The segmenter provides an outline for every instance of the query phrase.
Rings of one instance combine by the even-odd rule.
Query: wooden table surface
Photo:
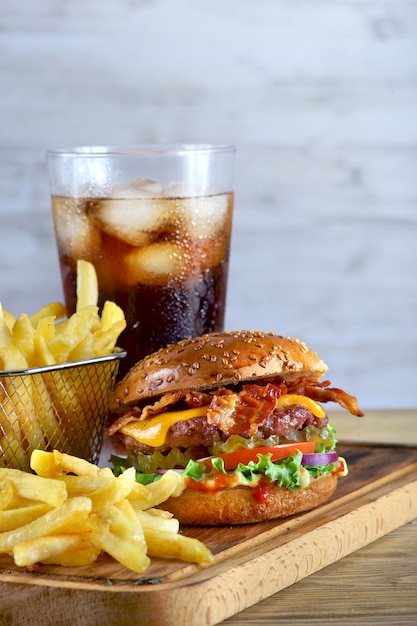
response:
[[[323,624],[327,626],[388,624],[394,626],[417,626],[417,520],[414,520],[367,546],[230,618],[222,622],[223,626],[281,624],[288,626],[314,626]],[[345,442],[387,444],[391,442],[397,445],[417,447],[417,410],[373,411],[365,419],[354,422],[345,419],[344,414],[333,414],[331,421],[337,428],[339,439]],[[381,428],[375,431],[375,419],[380,424]]]
[[[354,626],[388,624],[395,626],[417,626],[417,519],[356,552],[329,566],[232,617],[222,622],[223,626],[282,624],[289,626],[323,625],[330,626],[350,625]]]

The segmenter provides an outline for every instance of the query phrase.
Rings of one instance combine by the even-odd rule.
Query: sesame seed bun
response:
[[[282,376],[288,381],[303,377],[309,380],[318,380],[327,370],[327,366],[316,353],[299,340],[268,333],[249,331],[211,333],[195,338],[184,340],[161,349],[145,358],[134,366],[116,386],[110,400],[110,411],[121,412],[128,406],[179,389],[190,389],[203,390],[242,382]]]

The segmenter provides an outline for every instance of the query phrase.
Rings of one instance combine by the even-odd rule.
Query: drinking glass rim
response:
[[[134,144],[130,145],[94,145],[76,146],[69,148],[63,148],[49,149],[45,152],[47,156],[57,156],[74,157],[78,158],[83,157],[89,158],[94,157],[125,156],[171,156],[183,154],[198,153],[232,153],[236,151],[236,147],[232,144]]]

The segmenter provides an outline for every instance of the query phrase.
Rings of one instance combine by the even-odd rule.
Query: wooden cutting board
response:
[[[348,477],[340,479],[336,493],[329,502],[312,511],[280,521],[236,527],[208,528],[183,528],[184,534],[198,538],[207,544],[216,556],[216,564],[209,566],[199,566],[172,561],[155,560],[147,571],[145,581],[105,556],[92,566],[83,568],[64,568],[44,566],[31,573],[16,567],[10,557],[0,557],[0,624],[30,624],[34,626],[52,624],[86,626],[99,625],[211,626],[368,544],[417,517],[417,450],[412,448],[393,448],[357,445],[339,446],[339,453],[348,460],[350,471]]]

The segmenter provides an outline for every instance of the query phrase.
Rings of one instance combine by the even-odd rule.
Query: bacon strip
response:
[[[299,389],[299,393],[307,396],[314,400],[321,402],[335,402],[347,410],[353,415],[361,417],[365,414],[359,409],[357,398],[338,388],[333,387],[329,387],[331,381],[322,381],[324,382],[310,383],[304,383]]]
[[[152,404],[146,406],[142,409],[134,409],[122,416],[107,428],[106,434],[112,436],[126,424],[133,421],[141,421],[166,411],[171,406],[180,403],[190,408],[204,406],[208,406],[207,421],[209,425],[217,427],[224,433],[228,435],[235,434],[254,433],[258,427],[267,422],[278,410],[278,399],[282,394],[291,393],[303,395],[319,402],[336,402],[355,416],[363,416],[363,412],[359,409],[356,397],[350,395],[341,389],[330,387],[330,381],[313,382],[300,379],[292,383],[284,383],[280,381],[273,381],[263,385],[247,384],[238,392],[223,387],[209,393],[203,393],[186,390],[166,393]]]
[[[112,436],[121,429],[127,424],[133,421],[138,421],[140,418],[140,411],[132,410],[127,413],[119,418],[109,426],[107,427],[105,432],[107,436]]]

